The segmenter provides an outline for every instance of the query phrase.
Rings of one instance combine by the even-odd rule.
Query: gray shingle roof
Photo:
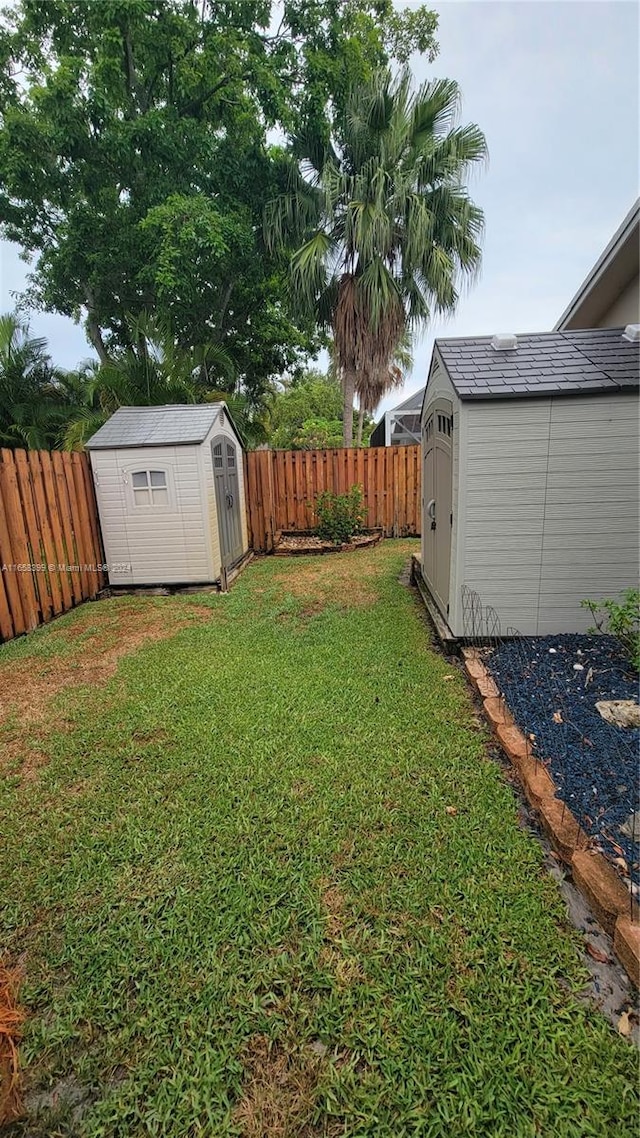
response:
[[[86,449],[115,449],[148,446],[181,445],[201,443],[213,425],[220,411],[225,405],[219,402],[207,404],[155,406],[151,407],[120,407],[111,417],[88,441]]]
[[[512,350],[496,350],[491,347],[491,337],[486,337],[436,340],[436,345],[458,396],[463,400],[476,399],[574,395],[601,392],[617,392],[638,389],[640,370],[640,342],[632,343],[622,338],[623,328],[611,329],[601,329],[517,335],[518,347]]]

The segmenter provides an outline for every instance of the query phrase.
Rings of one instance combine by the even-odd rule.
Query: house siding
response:
[[[607,311],[598,321],[598,327],[625,327],[626,325],[640,322],[640,277],[636,276],[622,291]]]

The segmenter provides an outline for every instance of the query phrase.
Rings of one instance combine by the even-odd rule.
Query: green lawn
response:
[[[388,541],[370,551],[324,558],[268,559],[250,565],[229,596],[115,600],[85,607],[0,652],[6,677],[29,667],[53,684],[77,653],[75,682],[54,694],[45,721],[15,711],[2,728],[10,757],[0,782],[2,943],[25,970],[22,999],[28,1015],[22,1050],[29,1118],[13,1128],[15,1135],[204,1138],[471,1136],[496,1138],[614,1138],[637,1133],[636,1053],[577,995],[587,979],[555,885],[543,868],[541,850],[517,824],[517,802],[487,748],[460,671],[432,648],[417,602],[397,577],[416,543]],[[89,643],[115,643],[118,612],[132,621],[174,622],[173,632],[122,657],[112,677],[82,688],[82,654]],[[22,768],[25,729],[39,762]]]

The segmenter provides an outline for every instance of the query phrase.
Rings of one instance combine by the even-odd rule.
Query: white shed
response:
[[[248,544],[241,442],[224,403],[119,408],[88,442],[110,585],[150,585],[214,583],[246,554]]]
[[[455,637],[468,635],[463,612],[463,588],[476,591],[484,605],[494,606],[504,631],[509,625],[528,636],[585,631],[593,619],[579,604],[583,598],[611,597],[637,584],[639,575],[638,390],[640,355],[637,326],[504,337],[436,340],[422,409],[423,486],[422,575],[440,614]]]

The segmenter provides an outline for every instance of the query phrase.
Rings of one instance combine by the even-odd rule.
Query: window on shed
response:
[[[222,443],[216,443],[213,448],[213,455],[214,467],[218,469],[223,467],[223,462]]]
[[[227,465],[232,468],[235,467],[235,449],[233,445],[227,444],[226,451],[227,449]]]
[[[135,504],[140,506],[151,505],[166,505],[169,501],[166,473],[161,470],[145,470],[133,472],[132,477],[133,496]]]

